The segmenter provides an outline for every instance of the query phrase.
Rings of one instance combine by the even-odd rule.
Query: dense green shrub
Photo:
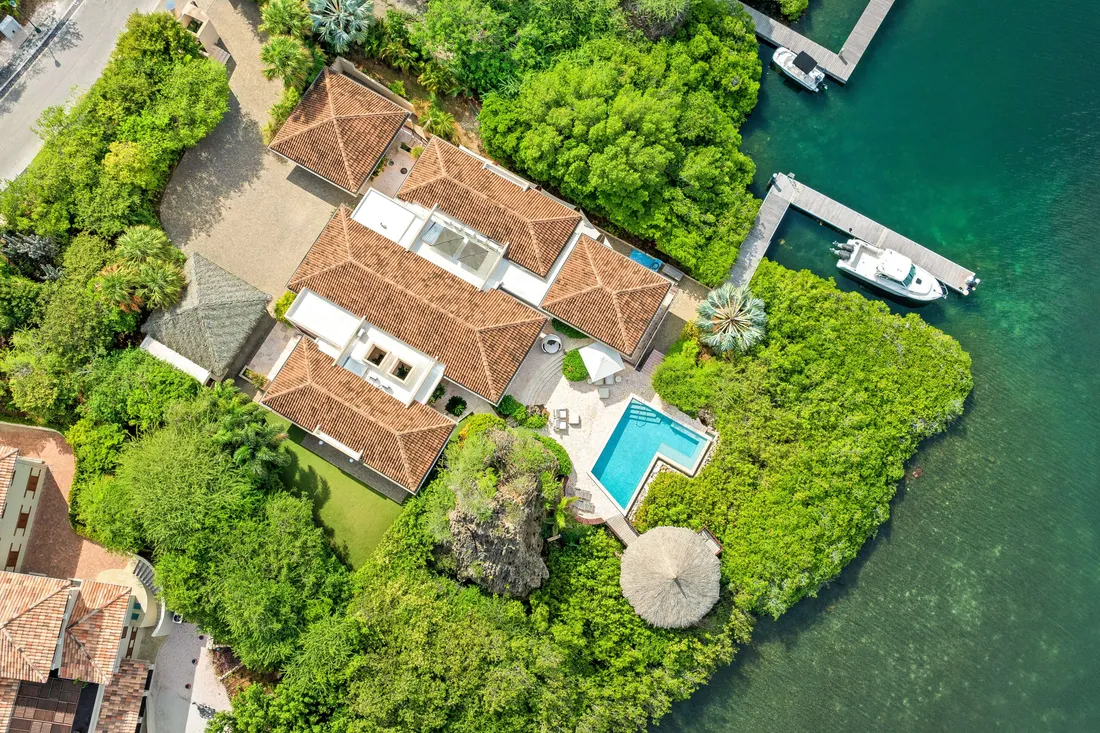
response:
[[[197,394],[200,386],[197,380],[140,349],[132,348],[116,352],[96,361],[85,384],[85,399],[78,409],[79,415],[96,423],[121,426],[134,433],[163,425],[170,408],[178,402],[192,398]]]
[[[128,420],[134,394],[97,386],[96,406],[68,432],[74,443],[81,485],[73,511],[79,531],[112,549],[131,552],[150,548],[167,605],[234,647],[235,653],[253,669],[274,669],[291,656],[308,624],[338,612],[347,597],[347,574],[314,522],[311,503],[281,492],[276,475],[288,459],[278,444],[285,437],[261,409],[228,385],[182,394],[166,409],[162,426],[121,444],[126,431],[116,422],[95,423],[92,415],[104,420]],[[121,379],[126,364],[138,351],[115,356],[112,373]],[[168,402],[172,396],[160,386],[157,399]]]
[[[448,413],[457,417],[462,415],[468,405],[465,399],[456,395],[450,398],[446,404],[445,408]]]
[[[766,302],[769,329],[765,340],[746,356],[706,359],[695,339],[688,337],[671,350],[653,378],[661,397],[690,414],[711,414],[721,437],[715,456],[695,480],[664,472],[653,483],[636,516],[642,527],[671,524],[709,527],[723,543],[722,574],[743,609],[776,615],[838,573],[889,514],[889,503],[904,472],[903,464],[922,439],[939,432],[962,411],[964,399],[972,387],[969,358],[956,341],[928,325],[915,315],[895,316],[882,304],[853,293],[840,293],[833,285],[806,272],[794,273],[765,260],[753,280],[753,291]]]
[[[72,448],[76,463],[76,478],[73,486],[81,484],[83,478],[113,473],[118,463],[122,449],[128,437],[128,433],[121,425],[113,423],[97,423],[93,418],[85,417],[73,424],[65,433],[66,440]]]
[[[527,414],[521,424],[525,427],[536,430],[541,429],[546,427],[548,423],[548,418],[546,414],[542,413]]]
[[[279,99],[272,107],[269,113],[269,119],[261,130],[262,139],[265,145],[270,144],[282,126],[293,112],[301,100],[301,91],[293,87],[285,87]]]
[[[37,127],[44,143],[27,170],[0,193],[0,212],[11,229],[66,239],[73,228],[113,237],[130,224],[156,224],[154,206],[173,166],[186,148],[192,146],[213,129],[228,108],[229,91],[225,67],[204,57],[198,41],[170,13],[132,14],[101,76],[69,110],[52,107],[43,112]]]
[[[44,301],[41,284],[19,274],[6,264],[0,263],[0,343],[7,341],[15,331],[31,324],[40,314]]]
[[[559,476],[564,478],[570,476],[573,469],[573,464],[564,447],[551,437],[545,436],[539,436],[539,438],[555,456],[559,467]]]
[[[644,46],[613,38],[597,39],[560,58],[549,70],[527,76],[514,99],[499,94],[487,96],[479,121],[488,153],[523,174],[556,189],[565,197],[637,236],[649,238],[703,282],[716,285],[726,277],[759,206],[747,189],[756,168],[741,151],[738,127],[756,103],[761,68],[751,19],[739,9],[732,12],[710,0],[702,0],[693,6],[690,22],[672,38]]]
[[[551,320],[554,330],[569,338],[579,339],[588,338],[587,334],[555,318]]]
[[[502,3],[483,0],[432,0],[419,22],[411,25],[405,50],[390,49],[388,54],[380,52],[387,45],[371,40],[367,45],[385,61],[405,71],[416,70],[427,76],[424,86],[434,93],[448,93],[453,84],[468,93],[483,94],[493,90],[511,88],[526,72],[547,67],[555,55],[573,49],[589,39],[605,35],[630,36],[629,24],[618,0],[528,0],[512,3]]]
[[[589,374],[581,356],[576,348],[565,353],[562,365],[562,372],[566,379],[571,382],[580,382],[589,379]]]
[[[6,378],[14,405],[29,417],[37,421],[62,425],[72,422],[73,408],[79,396],[88,364],[114,347],[118,336],[132,331],[137,325],[137,314],[123,312],[113,304],[104,301],[89,286],[90,279],[102,269],[110,257],[108,245],[95,237],[81,236],[73,240],[63,258],[64,277],[51,288],[52,292],[36,327],[15,332],[11,340],[11,348],[0,355],[0,370]]]
[[[459,439],[465,439],[471,436],[479,434],[490,429],[505,426],[505,421],[499,417],[490,413],[479,413],[468,416],[460,421],[456,434]]]

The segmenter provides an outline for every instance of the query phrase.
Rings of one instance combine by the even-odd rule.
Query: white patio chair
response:
[[[566,432],[568,428],[568,424],[565,420],[561,420],[556,423],[556,428],[558,432]]]
[[[568,419],[569,425],[574,426],[579,426],[581,423],[581,417],[579,412]]]
[[[605,387],[598,388],[598,392],[600,399],[606,400],[610,398],[610,390]]]

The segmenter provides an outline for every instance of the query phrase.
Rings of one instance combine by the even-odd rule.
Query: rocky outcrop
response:
[[[485,472],[475,476],[467,475],[462,484],[454,486],[456,505],[449,515],[450,533],[449,551],[455,562],[458,577],[475,583],[493,593],[525,597],[549,576],[543,557],[543,522],[546,516],[545,481],[550,480],[558,464],[552,454],[527,431],[494,430],[485,434]]]

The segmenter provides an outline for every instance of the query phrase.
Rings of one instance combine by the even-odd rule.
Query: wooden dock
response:
[[[785,47],[797,53],[803,51],[811,55],[825,73],[841,83],[846,83],[896,0],[870,0],[856,25],[848,36],[839,53],[835,53],[795,31],[788,26],[738,1],[753,20],[757,35],[772,45]]]
[[[850,237],[856,237],[878,247],[892,249],[908,257],[950,288],[964,295],[968,294],[978,283],[975,273],[807,186],[783,174],[775,174],[759,213],[731,271],[731,279],[738,284],[745,284],[750,281],[771,242],[784,214],[793,207]]]

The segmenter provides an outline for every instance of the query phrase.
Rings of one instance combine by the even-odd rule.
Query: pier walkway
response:
[[[772,45],[785,47],[797,53],[803,51],[811,55],[828,75],[841,83],[846,83],[859,62],[892,6],[895,0],[870,0],[839,52],[835,53],[800,34],[789,27],[738,1],[754,21],[757,35]]]
[[[745,284],[750,281],[773,238],[785,213],[792,207],[849,236],[858,238],[878,247],[892,249],[908,257],[950,288],[964,295],[969,293],[977,283],[975,273],[824,195],[784,174],[777,174],[772,177],[771,185],[752,228],[741,249],[731,272],[731,279],[737,284]]]

